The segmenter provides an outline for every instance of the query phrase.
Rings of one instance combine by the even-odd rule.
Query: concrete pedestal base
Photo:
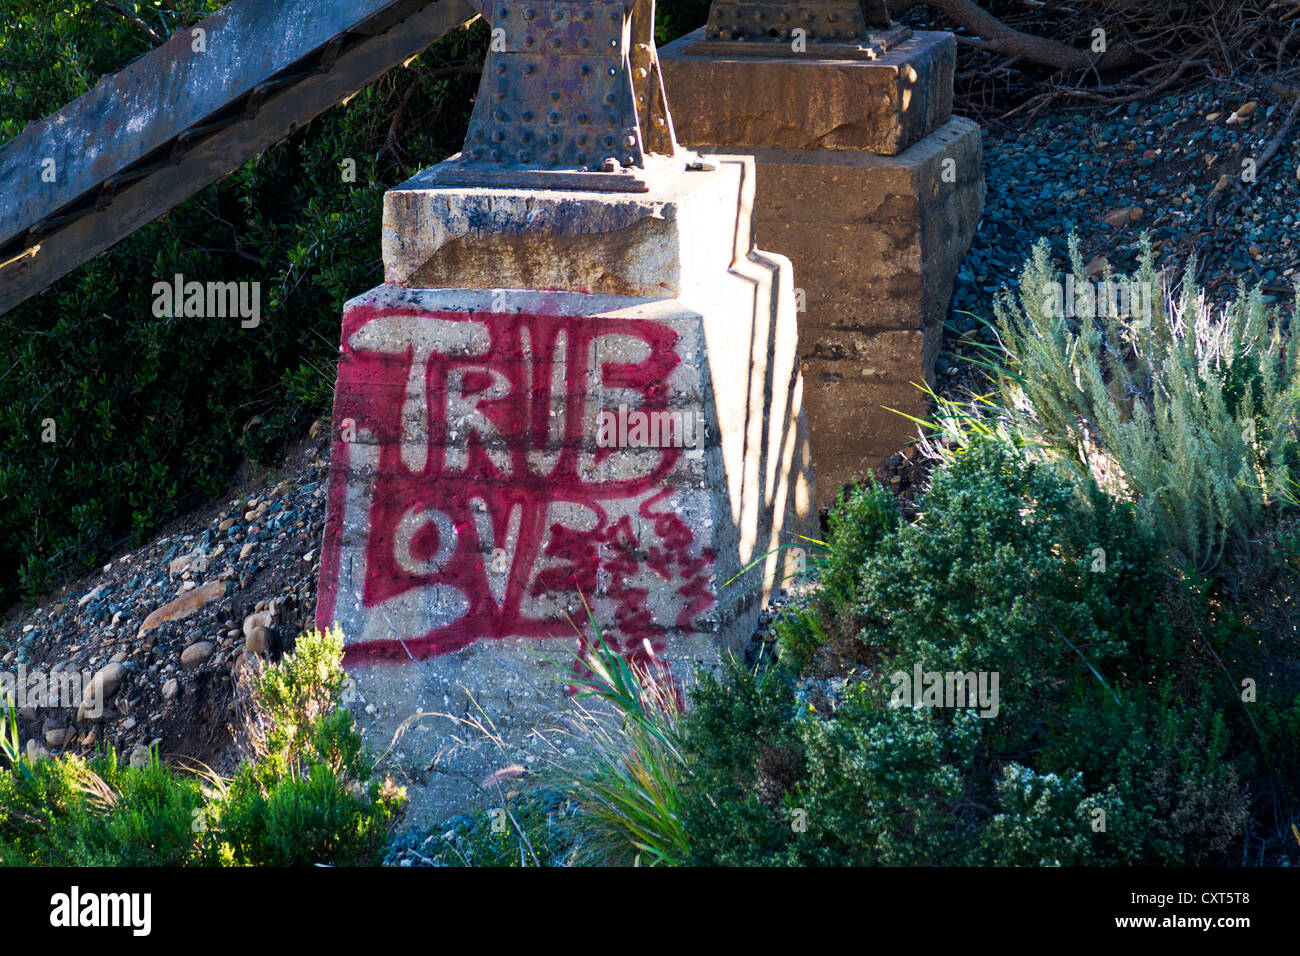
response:
[[[876,61],[826,61],[809,57],[706,59],[686,52],[699,35],[688,36],[661,51],[665,80],[679,136],[692,147],[714,153],[752,154],[758,162],[757,243],[791,258],[806,311],[798,316],[819,506],[831,504],[842,485],[868,474],[915,435],[915,425],[889,408],[920,417],[928,412],[923,393],[912,384],[931,383],[956,272],[976,229],[985,202],[980,136],[976,123],[950,117],[953,44],[951,35],[920,32]]]
[[[385,261],[389,282],[345,307],[318,623],[341,625],[363,731],[377,753],[399,738],[381,767],[412,788],[414,817],[437,817],[478,796],[474,783],[508,759],[462,721],[486,714],[510,750],[546,747],[533,733],[552,723],[567,704],[560,666],[572,666],[594,634],[583,599],[610,645],[634,661],[660,660],[682,684],[748,640],[783,555],[773,554],[734,584],[744,567],[808,529],[813,503],[790,264],[784,258],[751,251],[752,160],[715,158],[712,171],[668,176],[662,188],[642,196],[431,188],[417,180],[389,194],[385,214]],[[391,280],[435,280],[461,287],[407,288]],[[549,291],[512,287],[527,279]]]

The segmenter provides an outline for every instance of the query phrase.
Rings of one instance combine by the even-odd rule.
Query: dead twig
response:
[[[165,42],[165,38],[161,36],[155,31],[131,9],[116,0],[103,0],[105,6],[121,15],[133,24],[137,30],[147,36],[155,46],[160,46]]]

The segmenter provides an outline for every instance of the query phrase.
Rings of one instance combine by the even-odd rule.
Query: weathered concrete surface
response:
[[[386,194],[381,237],[387,283],[422,288],[498,288],[543,289],[649,297],[677,297],[688,289],[702,290],[752,248],[752,208],[754,184],[752,164],[735,161],[716,171],[687,171],[683,160],[651,159],[651,190],[643,194],[619,194],[550,190],[515,190],[432,186],[433,170],[424,172]]]
[[[874,61],[820,59],[811,44],[806,56],[713,58],[687,54],[687,48],[704,38],[703,27],[660,50],[668,96],[679,140],[689,145],[786,147],[795,149],[860,150],[895,156],[943,125],[951,115],[956,42],[950,33],[921,30]]]
[[[752,250],[753,163],[749,159],[710,158],[714,170],[681,176],[677,190],[644,196],[404,189],[392,199],[411,213],[412,237],[397,243],[393,205],[386,212],[386,266],[481,288],[380,287],[346,305],[335,407],[331,486],[317,620],[342,626],[363,730],[378,753],[399,737],[383,766],[412,787],[414,818],[436,818],[479,797],[473,784],[524,750],[545,750],[537,729],[554,725],[569,700],[549,658],[568,667],[592,634],[581,603],[585,596],[609,643],[633,660],[661,659],[683,683],[749,638],[782,555],[773,554],[743,580],[726,585],[742,568],[808,528],[813,500],[789,261]],[[602,413],[618,408],[704,420],[700,447],[601,447]],[[577,285],[606,235],[617,249],[628,222],[662,232],[645,251],[663,272],[646,269],[636,255],[607,256],[608,280],[638,295],[511,289],[522,277]],[[457,721],[487,713],[510,751],[500,754],[481,735]],[[572,276],[550,262],[558,234],[568,239]],[[498,243],[497,230],[523,234]]]
[[[820,506],[831,503],[842,484],[867,474],[915,436],[916,425],[888,408],[921,418],[929,412],[924,394],[911,383],[931,385],[957,269],[969,246],[982,213],[985,192],[979,126],[968,120],[956,118],[899,157],[881,157],[870,153],[757,149],[759,196],[757,231],[759,245],[785,253],[796,261],[796,284],[806,296],[806,312],[800,313],[801,354]],[[956,181],[944,181],[948,169]]]
[[[756,241],[792,260],[807,309],[799,316],[802,368],[808,392],[808,412],[819,507],[832,503],[842,485],[868,474],[915,435],[915,425],[887,408],[918,416],[928,412],[923,394],[914,384],[931,383],[952,285],[984,207],[982,152],[978,126],[950,116],[952,39],[948,34],[920,33],[879,60],[885,64],[804,59],[709,60],[684,54],[684,40],[662,50],[665,79],[679,136],[690,147],[714,154],[748,153],[757,159]],[[910,100],[896,81],[906,73],[911,78]],[[882,136],[845,132],[876,126]],[[911,142],[896,155],[888,155],[894,144]],[[798,83],[795,97],[782,84]]]

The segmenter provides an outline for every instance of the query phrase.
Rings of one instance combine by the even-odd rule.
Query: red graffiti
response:
[[[714,558],[675,509],[679,493],[668,480],[684,451],[680,448],[626,449],[601,447],[595,439],[601,408],[622,403],[652,412],[668,409],[679,335],[667,324],[644,319],[420,310],[405,306],[359,305],[346,312],[334,415],[335,435],[318,623],[341,623],[350,659],[428,657],[489,638],[574,636],[574,627],[585,628],[581,597],[598,595],[614,620],[602,621],[606,641],[633,661],[654,659],[669,628],[685,629],[714,602],[708,582]],[[665,588],[672,599],[655,601]]]

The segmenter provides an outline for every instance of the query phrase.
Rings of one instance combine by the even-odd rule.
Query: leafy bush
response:
[[[0,772],[0,863],[52,865],[308,865],[319,862],[350,864],[375,862],[404,803],[404,794],[388,781],[373,780],[350,713],[338,706],[343,683],[341,634],[312,632],[299,638],[296,652],[257,675],[256,690],[264,732],[255,743],[258,758],[241,766],[229,782],[209,772],[198,777],[166,767],[154,750],[142,767],[123,764],[111,748],[92,761],[69,755],[32,761],[18,751],[13,718],[2,748],[8,768]]]
[[[709,865],[834,864],[865,865],[1176,865],[1225,863],[1246,828],[1268,830],[1264,803],[1288,806],[1300,694],[1284,674],[1262,680],[1259,694],[1277,703],[1248,712],[1226,672],[1267,673],[1227,617],[1197,599],[1205,594],[1166,574],[1166,554],[1128,504],[1105,496],[1090,478],[1033,461],[995,442],[971,441],[936,473],[915,522],[889,528],[861,555],[853,598],[862,654],[829,708],[807,685],[824,683],[813,665],[801,679],[787,667],[749,670],[734,664],[722,681],[701,677],[680,726],[681,751],[687,764],[679,796],[690,862]],[[927,705],[896,697],[898,671],[910,676],[918,662],[926,672],[998,672],[998,711]],[[853,504],[843,500],[827,548],[848,548],[862,525],[845,519]],[[1176,640],[1169,613],[1190,622],[1192,640]],[[1269,787],[1261,793],[1245,785],[1253,777]],[[831,614],[844,597],[824,599]]]
[[[707,23],[710,0],[662,0],[657,4],[656,19],[656,40],[662,46]]]
[[[242,456],[268,462],[277,446],[327,410],[332,392],[342,302],[382,281],[379,246],[382,194],[415,171],[460,149],[477,77],[465,71],[486,52],[487,30],[482,24],[438,41],[405,69],[391,73],[146,227],[6,314],[0,334],[0,501],[0,603],[18,594],[34,600],[57,576],[96,566],[127,532],[143,540],[197,497],[222,495]],[[115,7],[32,0],[10,18],[0,18],[0,136],[15,136],[26,122],[56,109],[152,45],[147,36]],[[245,330],[237,318],[154,318],[152,287],[178,273],[198,281],[258,281],[262,297],[260,325]],[[220,4],[208,1],[174,5],[184,16],[141,4],[140,17],[160,35]],[[344,181],[341,163],[356,160],[356,182]],[[45,418],[56,426],[50,443]]]
[[[404,794],[388,781],[373,780],[361,737],[349,712],[340,705],[346,679],[340,664],[343,648],[342,634],[337,628],[323,632],[314,629],[298,638],[294,652],[254,677],[254,696],[261,719],[249,730],[255,759],[242,765],[214,802],[210,810],[221,835],[221,860],[238,865],[305,865],[315,862],[374,863],[404,802]]]
[[[998,672],[1003,702],[993,733],[1010,754],[1035,745],[1068,711],[1113,697],[1117,685],[1137,683],[1166,667],[1177,649],[1160,610],[1165,581],[1159,546],[1138,527],[1132,508],[1105,495],[1089,479],[1072,480],[1052,467],[1025,461],[996,445],[980,441],[935,476],[919,519],[887,536],[862,565],[858,603],[868,622],[860,638],[879,660],[888,659],[889,670],[910,673],[918,662],[926,671]]]
[[[197,780],[178,776],[161,764],[155,752],[143,769],[125,765],[111,748],[95,760],[67,757],[29,762],[24,756],[0,774],[0,865],[28,864],[82,866],[168,866],[194,862],[200,852],[191,829],[195,814],[203,799]]]
[[[1179,294],[1165,288],[1156,272],[1149,244],[1145,245],[1135,280],[1151,310],[1121,315],[1124,295],[1078,297],[1081,315],[1071,318],[1061,306],[1065,282],[1050,261],[1047,243],[1040,242],[1022,271],[1016,294],[1003,289],[996,304],[997,326],[1008,356],[998,380],[1004,411],[1024,438],[1072,461],[1135,502],[1143,522],[1158,532],[1183,563],[1204,573],[1215,566],[1229,546],[1240,552],[1259,533],[1265,512],[1287,494],[1300,453],[1300,332],[1265,307],[1259,290],[1243,291],[1223,312],[1216,312],[1194,283],[1195,263],[1189,263]],[[1070,241],[1074,289],[1091,289],[1076,240]]]
[[[897,526],[899,516],[892,496],[880,485],[873,483],[865,489],[856,484],[842,491],[829,514],[826,541],[810,541],[814,551],[809,570],[819,581],[820,589],[806,607],[796,608],[779,618],[775,626],[781,658],[800,670],[806,669],[819,656],[833,658],[825,662],[832,666],[853,655],[852,645],[860,624],[854,609],[861,564],[885,534]]]

